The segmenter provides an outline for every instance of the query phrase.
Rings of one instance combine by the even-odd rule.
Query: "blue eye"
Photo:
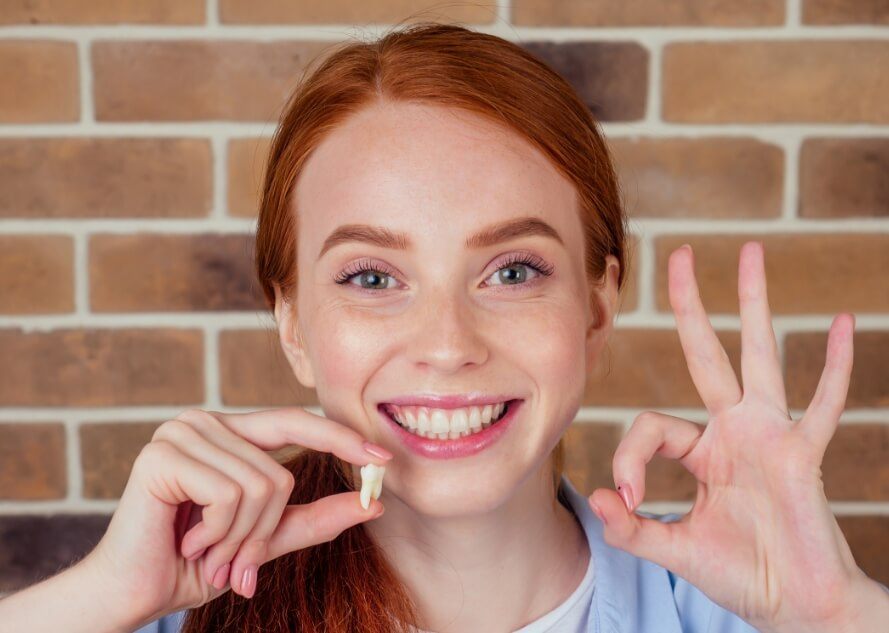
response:
[[[536,275],[548,276],[553,273],[553,267],[540,258],[530,254],[511,254],[506,261],[500,263],[498,270],[491,276],[497,278],[504,283],[493,284],[496,285],[522,285],[527,277],[527,273],[519,273],[510,278],[504,277],[504,271],[517,270],[524,268],[529,268],[535,271]],[[517,279],[517,283],[511,282]]]
[[[532,254],[522,253],[513,253],[504,261],[499,264],[499,268],[494,274],[501,282],[492,285],[510,286],[526,284],[527,272],[520,272],[510,277],[504,276],[503,271],[520,271],[524,268],[531,268],[537,275],[548,276],[553,273],[553,267],[542,259]],[[337,275],[333,280],[338,284],[348,284],[355,277],[360,277],[358,285],[360,289],[370,291],[391,289],[373,283],[388,277],[394,280],[395,272],[386,266],[369,260],[360,260]],[[364,282],[369,282],[371,286],[365,286]]]
[[[362,281],[369,279],[381,279],[387,277],[393,278],[394,271],[383,265],[376,264],[368,260],[360,260],[337,275],[334,280],[338,284],[347,284],[352,278],[360,275]],[[378,289],[378,287],[365,287],[359,282],[361,289],[370,290]]]

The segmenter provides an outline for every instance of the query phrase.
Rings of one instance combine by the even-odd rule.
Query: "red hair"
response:
[[[626,222],[611,156],[595,119],[569,83],[557,72],[516,43],[456,25],[422,22],[391,31],[374,43],[354,42],[341,45],[301,78],[285,106],[270,146],[259,212],[255,246],[256,271],[270,310],[275,306],[274,284],[279,286],[284,296],[295,296],[298,211],[291,208],[293,187],[309,154],[330,131],[363,108],[377,101],[430,103],[472,112],[511,128],[538,147],[577,188],[585,248],[585,269],[590,286],[598,285],[605,271],[606,255],[612,255],[620,262],[619,289],[626,278]],[[285,631],[341,633],[388,633],[422,626],[410,596],[395,571],[360,523],[330,541],[279,557],[261,567],[255,596],[248,600],[232,591],[186,613],[182,633],[236,631]],[[296,477],[290,504],[304,504],[332,494],[354,490],[350,466],[331,454],[306,450],[283,463]],[[561,438],[552,453],[554,497],[562,474],[565,447]]]

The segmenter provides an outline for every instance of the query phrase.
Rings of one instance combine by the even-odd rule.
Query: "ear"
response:
[[[606,268],[602,277],[595,286],[591,286],[589,295],[593,318],[587,330],[585,339],[587,368],[593,368],[597,362],[601,351],[613,328],[613,322],[618,306],[619,293],[618,280],[620,269],[620,265],[616,257],[609,254],[606,258]]]
[[[275,293],[275,319],[282,348],[287,359],[298,381],[304,386],[311,389],[315,387],[314,375],[295,316],[295,307],[284,296],[277,284],[273,284]]]

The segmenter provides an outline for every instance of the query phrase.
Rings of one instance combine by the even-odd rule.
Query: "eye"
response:
[[[358,284],[350,284],[353,285],[358,285],[360,289],[369,291],[390,289],[387,287],[379,285],[379,281],[388,278],[394,280],[394,271],[384,265],[368,260],[361,260],[349,266],[335,277],[334,281],[338,284],[345,284],[350,283],[351,279],[357,277],[359,278]],[[366,281],[369,285],[365,286]]]
[[[527,272],[528,267],[535,272],[535,276],[550,276],[553,272],[553,267],[543,260],[535,255],[526,253],[513,253],[508,256],[505,261],[501,262],[498,269],[489,279],[497,279],[499,283],[491,284],[505,286],[522,285],[528,277]]]

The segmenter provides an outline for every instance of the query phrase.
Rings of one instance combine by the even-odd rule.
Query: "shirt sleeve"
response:
[[[138,629],[133,633],[179,633],[184,618],[187,610],[182,610],[167,615],[149,623]]]

